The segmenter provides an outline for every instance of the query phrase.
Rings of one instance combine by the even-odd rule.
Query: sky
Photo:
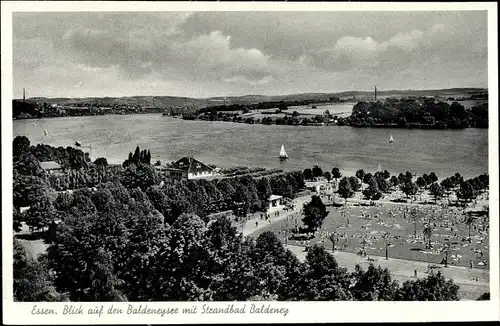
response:
[[[375,84],[378,90],[401,89],[431,89],[461,87],[487,87],[487,11],[381,12],[220,12],[19,12],[13,14],[13,90],[15,99],[22,97],[22,88],[26,88],[27,97],[91,97],[149,95],[203,97],[259,94],[276,95],[311,92],[337,92],[351,90],[372,90]]]

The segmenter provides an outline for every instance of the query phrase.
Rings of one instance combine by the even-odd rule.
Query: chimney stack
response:
[[[25,88],[23,88],[23,103],[25,103]]]
[[[375,88],[374,97],[376,103],[377,100],[377,88],[375,84]]]

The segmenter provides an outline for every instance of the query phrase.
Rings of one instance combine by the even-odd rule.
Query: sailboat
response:
[[[77,141],[75,143],[76,146],[81,146],[81,143]]]
[[[289,158],[289,157],[286,152],[284,146],[285,145],[282,145],[279,155],[280,160],[285,160]]]
[[[45,128],[44,133],[44,135],[47,136],[48,134],[48,132]]]
[[[33,126],[36,126],[36,122],[33,122]]]
[[[378,164],[377,171],[378,172],[382,172],[382,168],[380,164]]]
[[[389,143],[393,143],[394,141],[394,137],[393,139],[392,133],[390,136]]]

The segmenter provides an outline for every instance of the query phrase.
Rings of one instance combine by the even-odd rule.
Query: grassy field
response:
[[[469,267],[472,259],[474,267],[488,269],[489,265],[489,234],[488,226],[479,218],[471,228],[471,242],[468,241],[468,227],[463,221],[465,216],[461,210],[453,208],[444,209],[437,206],[421,207],[415,207],[416,225],[416,238],[414,220],[407,211],[408,205],[398,205],[386,204],[382,207],[364,207],[349,205],[344,208],[328,207],[329,213],[321,228],[310,241],[299,241],[288,239],[288,244],[302,246],[310,245],[315,243],[322,244],[328,248],[333,248],[328,236],[335,231],[336,237],[336,250],[341,250],[346,252],[357,253],[364,247],[367,255],[385,256],[386,242],[383,236],[386,232],[389,236],[387,249],[389,257],[439,264],[447,254],[443,251],[445,242],[449,242],[451,246],[448,252],[448,265]],[[288,237],[295,226],[302,227],[301,214],[295,214],[293,217],[268,225],[251,234],[255,236],[266,231],[273,231],[284,241],[285,229],[289,229]],[[432,225],[431,249],[426,249],[427,238],[424,242],[423,230],[429,218],[433,219]],[[481,258],[480,249],[483,253]]]

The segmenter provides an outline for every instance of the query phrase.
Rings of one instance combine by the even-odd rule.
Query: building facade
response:
[[[46,171],[51,174],[61,174],[64,172],[64,168],[61,165],[54,161],[49,161],[45,162],[40,162],[40,166]]]
[[[192,157],[184,157],[172,164],[172,167],[176,169],[181,170],[186,174],[188,179],[193,179],[211,177],[217,175],[215,169],[199,161]]]

